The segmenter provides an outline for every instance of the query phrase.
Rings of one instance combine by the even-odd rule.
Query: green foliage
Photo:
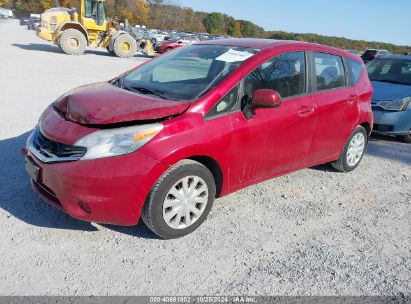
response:
[[[266,32],[266,37],[271,39],[288,40],[302,41],[321,44],[343,49],[356,50],[361,52],[369,48],[378,49],[384,49],[388,50],[393,53],[397,54],[410,53],[411,51],[411,46],[400,46],[392,44],[387,43],[375,42],[369,42],[362,40],[353,40],[345,38],[340,37],[326,36],[315,34],[309,34],[293,33],[278,31],[272,31],[270,32]]]
[[[203,22],[206,28],[210,34],[215,35],[220,35],[225,33],[225,30],[226,26],[225,21],[223,15],[219,13],[213,12],[206,17]]]

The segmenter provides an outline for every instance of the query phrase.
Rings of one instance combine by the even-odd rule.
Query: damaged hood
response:
[[[175,101],[163,99],[159,99],[153,96],[139,94],[116,87],[107,82],[103,82],[84,86],[78,88],[70,91],[58,99],[54,105],[57,111],[61,113],[67,120],[81,124],[97,125],[136,121],[153,120],[159,119],[181,114],[186,111],[190,104],[190,101]]]

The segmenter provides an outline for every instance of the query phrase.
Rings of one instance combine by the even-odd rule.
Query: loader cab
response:
[[[100,0],[82,0],[81,12],[82,22],[83,26],[88,30],[105,31],[107,27],[107,23],[105,15],[104,1]]]

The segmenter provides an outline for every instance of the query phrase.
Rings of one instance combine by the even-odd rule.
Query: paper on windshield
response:
[[[239,62],[244,61],[249,58],[253,56],[254,54],[248,52],[242,51],[238,51],[231,49],[230,50],[216,58],[215,60],[232,63],[233,62]]]

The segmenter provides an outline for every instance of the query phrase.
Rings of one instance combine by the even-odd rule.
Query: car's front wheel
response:
[[[403,142],[406,143],[411,143],[411,131],[410,129],[410,133],[406,135],[403,135],[397,137]]]
[[[364,154],[366,146],[368,142],[368,136],[365,128],[361,126],[357,126],[350,136],[338,160],[330,164],[336,169],[343,172],[349,172],[355,169],[359,164]]]
[[[162,238],[167,239],[182,237],[194,231],[204,222],[212,207],[216,193],[216,185],[212,173],[203,165],[197,162],[190,160],[183,160],[172,167],[162,175],[153,187],[149,194],[142,211],[142,218],[145,224],[155,233]]]

